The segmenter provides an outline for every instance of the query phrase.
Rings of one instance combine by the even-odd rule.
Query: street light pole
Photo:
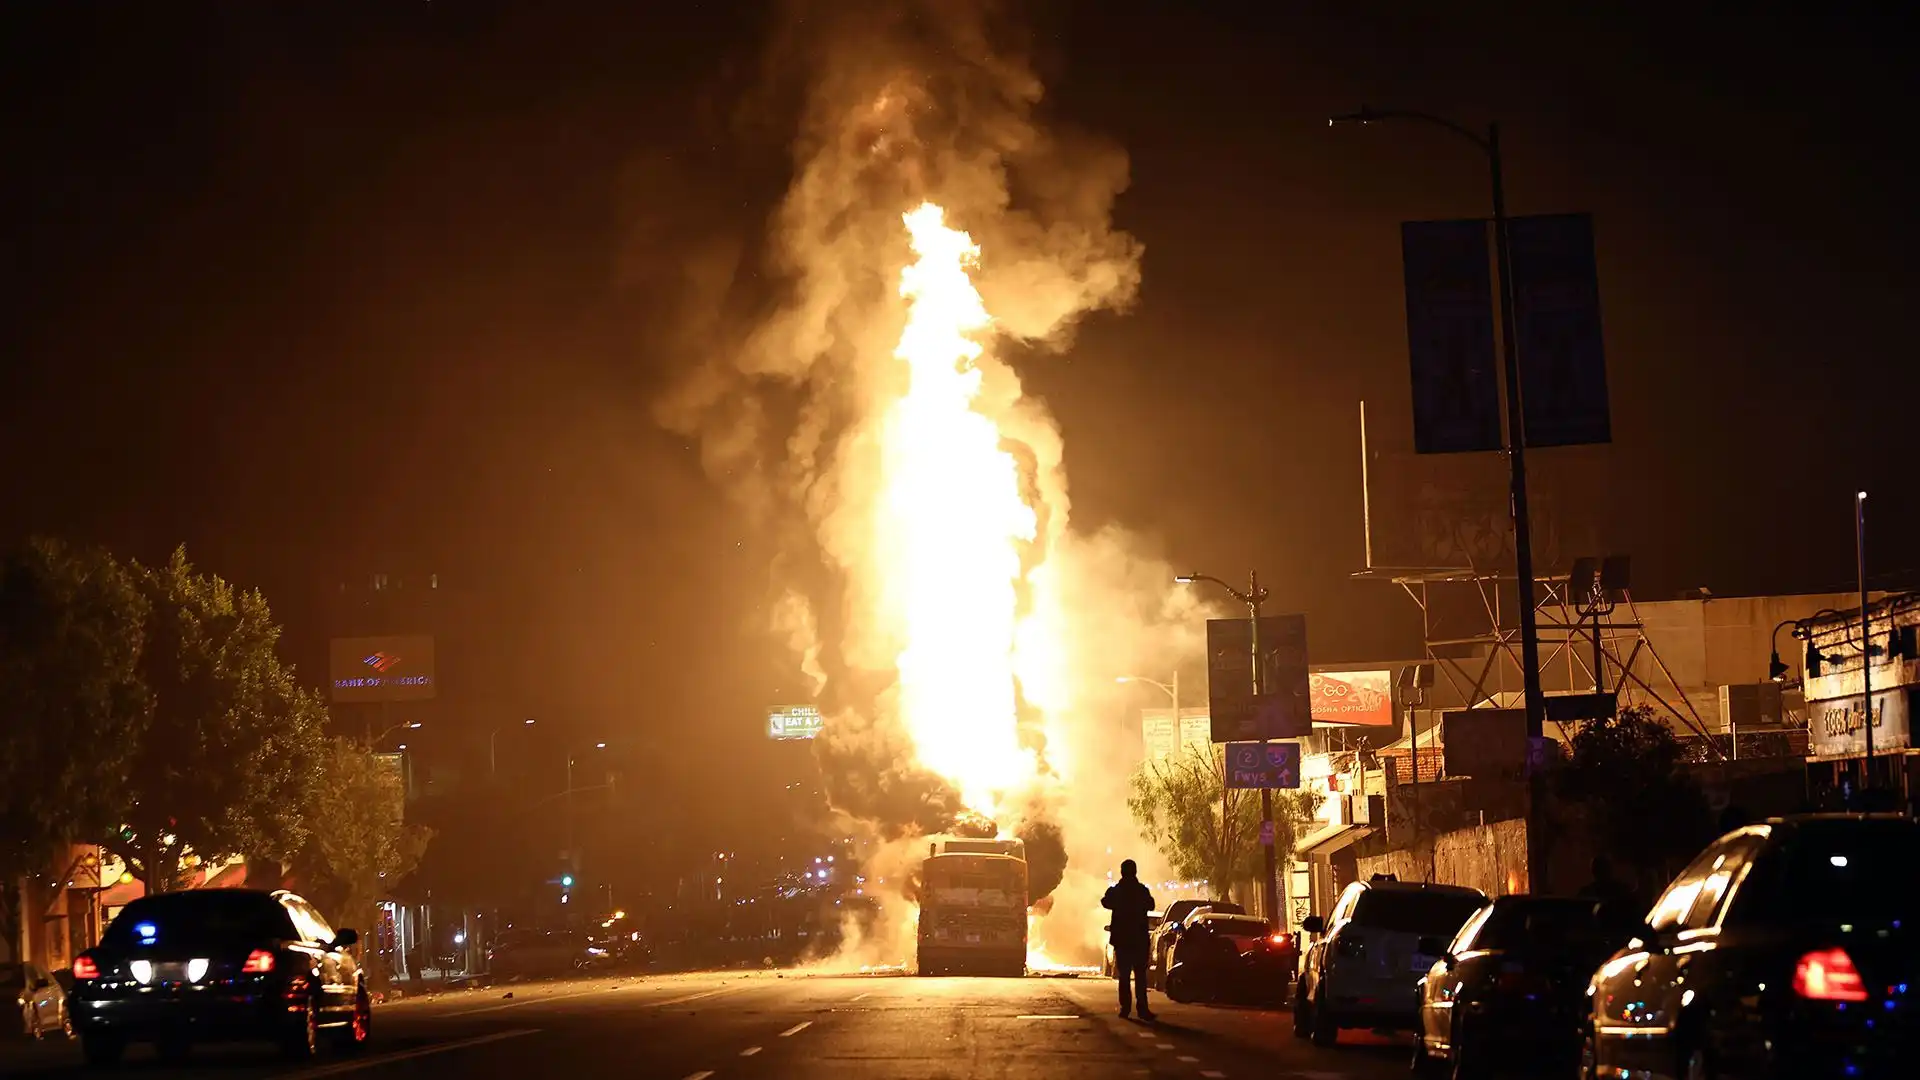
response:
[[[1244,592],[1219,578],[1197,573],[1177,577],[1176,581],[1184,583],[1207,582],[1220,586],[1247,607],[1249,616],[1251,676],[1254,699],[1257,705],[1263,690],[1263,667],[1259,645],[1260,609],[1269,593],[1258,584],[1257,571],[1249,571],[1249,588]],[[1269,924],[1276,927],[1280,925],[1279,896],[1271,788],[1262,787],[1260,791],[1262,816],[1262,842],[1264,859],[1263,898]],[[1226,792],[1229,776],[1223,760],[1222,767],[1223,799],[1223,837],[1225,833]],[[1263,755],[1270,740],[1262,738]]]
[[[497,774],[496,739],[502,728],[496,727],[489,734],[489,775],[491,781]],[[535,724],[535,718],[526,718],[521,726],[530,726]]]
[[[1506,208],[1499,125],[1490,122],[1484,136],[1467,127],[1432,114],[1403,110],[1377,110],[1364,106],[1357,112],[1331,118],[1329,124],[1401,120],[1417,121],[1447,130],[1477,146],[1488,158],[1495,237],[1498,301],[1500,313],[1508,452],[1510,471],[1510,513],[1514,535],[1520,624],[1522,680],[1529,735],[1541,733],[1544,720],[1544,702],[1540,679],[1537,623],[1526,471],[1523,399],[1517,348],[1509,237],[1509,221]]]
[[[1863,489],[1856,494],[1856,548],[1858,585],[1860,602],[1864,745],[1865,749],[1863,791],[1871,791],[1873,787],[1873,760],[1874,756],[1871,663],[1873,651],[1869,631],[1869,599],[1866,571],[1864,510],[1867,494]]]

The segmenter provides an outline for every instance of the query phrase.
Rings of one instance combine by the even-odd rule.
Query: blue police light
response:
[[[575,883],[573,878],[570,874],[562,876],[561,883],[564,887],[570,888]]]
[[[150,922],[137,923],[134,929],[142,944],[153,944],[157,937],[157,926]]]

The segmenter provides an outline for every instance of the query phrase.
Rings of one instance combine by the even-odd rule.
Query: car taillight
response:
[[[99,978],[101,973],[97,962],[90,956],[84,954],[75,958],[71,967],[73,977],[77,980],[89,980]]]
[[[1290,945],[1291,941],[1291,936],[1286,933],[1275,933],[1270,936],[1268,940],[1271,945],[1280,948],[1284,948]]]
[[[266,950],[257,949],[250,952],[241,969],[243,973],[268,973],[274,969],[275,963],[273,954]]]
[[[1848,954],[1840,947],[1810,952],[1801,957],[1794,972],[1793,989],[1799,996],[1813,1000],[1844,1002],[1863,1002],[1869,999],[1861,977]]]

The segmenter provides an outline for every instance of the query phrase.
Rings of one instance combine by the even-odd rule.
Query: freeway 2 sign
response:
[[[1226,787],[1236,789],[1291,789],[1300,787],[1299,772],[1300,747],[1298,743],[1288,742],[1258,743],[1257,742],[1226,743]]]

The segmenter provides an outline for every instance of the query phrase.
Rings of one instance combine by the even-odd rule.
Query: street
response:
[[[265,1046],[204,1047],[186,1068],[160,1069],[144,1047],[131,1052],[128,1065],[142,1076],[317,1077],[362,1073],[392,1076],[422,1066],[471,1078],[596,1074],[617,1066],[618,1075],[670,1080],[773,1078],[904,1080],[939,1077],[1080,1078],[1130,1077],[1293,1080],[1372,1080],[1406,1073],[1406,1043],[1349,1032],[1336,1049],[1321,1050],[1291,1036],[1286,1013],[1179,1005],[1159,999],[1160,1021],[1150,1026],[1117,1018],[1112,980],[1094,977],[1003,979],[824,976],[755,972],[652,976],[552,983],[460,993],[382,1005],[377,1011],[373,1048],[360,1058],[326,1055],[305,1066],[283,1066]],[[81,1075],[77,1043],[7,1044],[0,1052],[0,1072],[17,1076]]]

